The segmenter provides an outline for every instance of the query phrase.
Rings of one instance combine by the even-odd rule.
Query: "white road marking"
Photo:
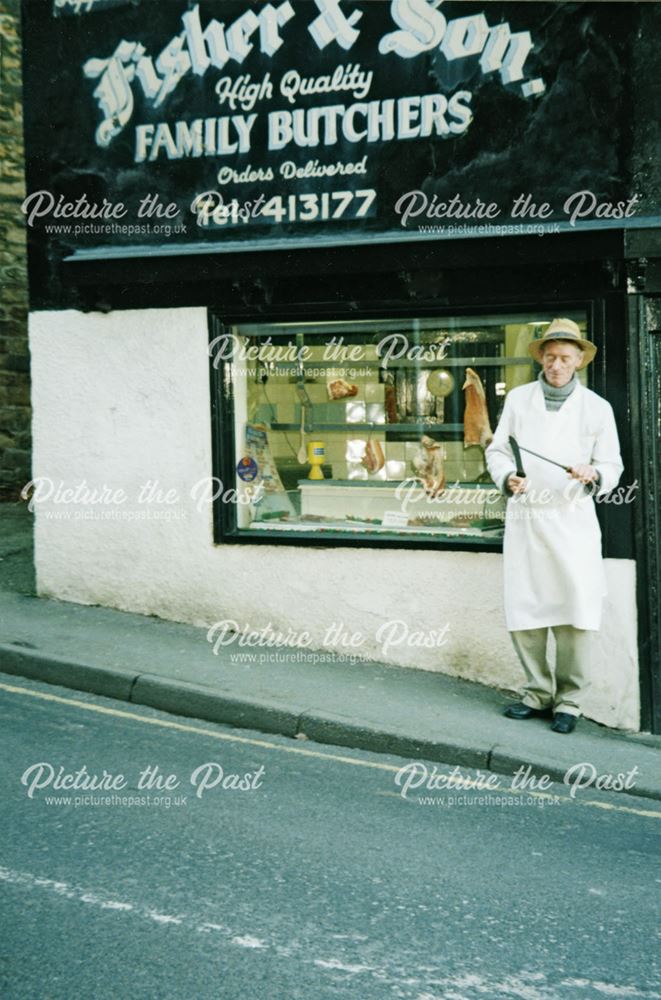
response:
[[[270,947],[251,935],[239,936],[222,925],[213,923],[198,923],[194,918],[183,915],[173,915],[160,912],[152,908],[139,906],[128,902],[105,897],[97,892],[26,872],[13,870],[0,865],[0,882],[17,885],[27,889],[40,889],[49,891],[59,896],[102,909],[123,912],[163,925],[182,925],[191,926],[198,931],[207,932],[217,930],[233,935],[232,942],[247,947]]]
[[[331,959],[327,960],[321,959],[315,959],[314,964],[320,968],[343,971],[352,974],[374,971],[374,967],[360,964],[346,964],[337,959]]]
[[[650,993],[641,991],[635,987],[631,986],[618,986],[614,984],[609,984],[602,981],[595,981],[584,979],[564,979],[559,985],[573,986],[595,990],[605,996],[615,997],[632,998],[640,997],[649,1000],[656,1000],[661,994],[656,992]]]
[[[269,947],[267,943],[257,938],[250,935],[245,935],[243,936],[236,936],[231,939],[231,943],[242,947],[254,949],[265,949]]]
[[[464,1000],[477,1000],[485,996],[511,998],[518,1000],[559,1000],[554,984],[550,984],[543,973],[526,971],[506,977],[484,976],[466,972],[440,980],[437,975],[428,976],[426,983],[395,966],[391,969],[333,958],[310,960],[308,943],[290,942],[287,947],[266,941],[248,933],[240,934],[221,924],[197,920],[193,915],[167,915],[147,907],[109,898],[98,892],[82,888],[60,881],[0,866],[0,882],[17,885],[29,890],[45,890],[65,898],[103,909],[108,909],[145,919],[162,926],[173,925],[200,932],[220,931],[231,944],[245,948],[270,951],[281,957],[291,957],[305,964],[312,964],[325,972],[350,976],[368,973],[382,984],[389,984],[399,989],[404,985],[412,985],[424,991],[418,993],[416,1000],[447,1000],[460,997]],[[661,994],[642,990],[635,986],[610,984],[603,981],[567,978],[559,984],[577,989],[577,1000],[586,1000],[583,988],[592,989],[605,997],[661,1000]],[[420,971],[438,973],[437,968],[421,966]],[[429,991],[428,987],[435,989],[440,986],[443,995]],[[370,940],[362,935],[344,935],[348,937]]]
[[[146,916],[158,923],[163,924],[181,924],[183,920],[179,917],[172,916],[148,910],[146,912]]]

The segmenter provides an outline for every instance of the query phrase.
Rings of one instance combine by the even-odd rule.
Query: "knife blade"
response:
[[[509,436],[509,443],[512,450],[516,466],[516,475],[521,478],[525,478],[525,473],[520,452],[520,448],[514,436]]]

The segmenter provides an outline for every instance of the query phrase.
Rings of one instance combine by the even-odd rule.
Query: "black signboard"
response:
[[[533,232],[535,226],[623,225],[640,215],[639,198],[628,184],[628,65],[637,4],[476,3],[429,0],[274,0],[265,4],[219,0],[29,0],[24,6],[26,125],[29,188],[24,210],[31,241],[49,245],[59,258],[117,253],[154,254],[200,249],[324,245],[383,240],[436,239],[461,235]]]

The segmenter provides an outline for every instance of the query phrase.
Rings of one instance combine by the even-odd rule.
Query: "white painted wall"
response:
[[[490,685],[515,689],[523,678],[503,623],[500,555],[491,553],[214,545],[210,505],[199,511],[190,494],[192,485],[211,475],[210,413],[206,310],[199,308],[83,314],[73,311],[32,313],[30,318],[33,400],[33,475],[73,488],[84,482],[91,488],[124,489],[129,499],[120,506],[37,502],[35,550],[38,591],[43,596],[122,609],[200,625],[232,617],[240,626],[306,629],[320,648],[327,628],[335,622],[366,637],[360,653],[368,658],[450,674]],[[594,647],[599,678],[588,715],[607,725],[638,729],[639,719],[634,562],[608,559],[609,596],[602,630]],[[402,645],[384,654],[375,636],[380,625],[392,619],[402,619],[411,631],[449,628],[445,646],[425,649]],[[178,493],[179,503],[138,505],[137,495],[148,479]]]

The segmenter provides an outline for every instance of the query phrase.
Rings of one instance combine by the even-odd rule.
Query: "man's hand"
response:
[[[518,476],[513,474],[508,477],[506,484],[509,491],[513,494],[525,493],[527,488],[528,482],[527,478]]]
[[[590,483],[597,479],[598,474],[596,469],[590,465],[578,465],[570,468],[570,476],[577,479],[584,484]]]

